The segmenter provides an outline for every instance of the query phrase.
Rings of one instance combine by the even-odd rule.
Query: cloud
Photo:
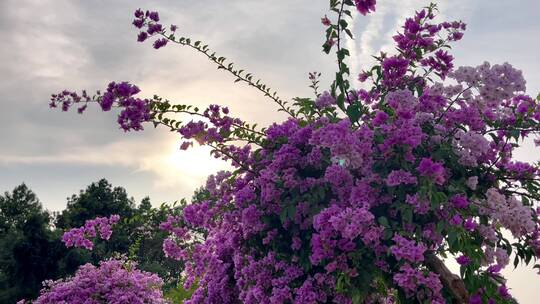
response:
[[[97,148],[93,146],[77,146],[58,154],[46,155],[0,155],[0,166],[35,165],[63,165],[92,166],[124,167],[134,172],[151,172],[155,178],[151,182],[155,191],[170,191],[176,189],[194,189],[200,186],[205,180],[207,176],[221,170],[230,169],[226,163],[210,156],[210,149],[206,147],[195,147],[186,151],[180,151],[178,142],[168,140],[163,139],[150,145],[141,146],[140,142],[132,141],[116,141]]]
[[[64,89],[101,89],[111,80],[128,80],[140,85],[143,96],[158,93],[174,102],[195,104],[201,107],[214,103],[230,105],[232,115],[264,125],[283,119],[283,114],[274,114],[277,106],[246,85],[234,85],[232,77],[216,69],[207,59],[185,48],[169,47],[156,51],[148,44],[140,44],[135,41],[136,30],[130,25],[133,10],[139,7],[159,10],[163,21],[178,24],[181,33],[206,41],[217,52],[231,59],[240,67],[253,72],[287,99],[297,96],[311,96],[306,73],[316,70],[323,73],[321,88],[328,88],[336,67],[335,56],[324,56],[321,51],[325,33],[319,19],[327,13],[327,1],[288,0],[258,1],[245,0],[209,1],[190,0],[149,2],[140,0],[98,1],[76,0],[2,0],[0,4],[0,36],[3,46],[0,50],[0,139],[0,185],[6,190],[18,181],[31,181],[39,195],[59,209],[65,196],[75,192],[97,178],[105,177],[139,196],[149,195],[158,201],[186,196],[203,182],[206,175],[222,168],[223,164],[207,156],[208,150],[198,148],[184,153],[178,151],[178,137],[159,129],[155,131],[150,128],[141,133],[122,133],[115,122],[115,114],[92,109],[82,117],[74,113],[61,113],[49,110],[46,105],[49,94]],[[440,1],[441,20],[463,18],[470,25],[465,37],[453,50],[459,64],[477,64],[486,57],[493,62],[511,61],[524,70],[533,94],[540,90],[540,64],[537,58],[539,21],[535,14],[540,8],[540,2],[534,0],[520,1],[519,5],[510,1],[458,1]],[[356,86],[356,73],[374,63],[370,56],[382,50],[394,52],[391,37],[414,10],[429,4],[428,0],[378,1],[377,13],[357,17],[352,24],[358,39],[345,42],[351,51],[351,83]],[[519,286],[521,270],[511,281],[523,304],[531,297]],[[536,158],[530,145],[518,152],[518,157],[529,160]]]

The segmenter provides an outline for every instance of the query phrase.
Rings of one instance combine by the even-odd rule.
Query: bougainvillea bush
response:
[[[540,255],[539,193],[540,179],[538,166],[513,160],[512,153],[527,138],[540,133],[540,106],[538,100],[526,94],[525,81],[521,72],[508,63],[498,64],[483,63],[473,67],[454,67],[449,45],[461,39],[467,26],[461,21],[436,21],[436,5],[423,8],[407,20],[394,38],[396,53],[376,55],[377,65],[350,76],[344,40],[353,36],[348,24],[355,8],[363,15],[376,11],[376,0],[330,0],[332,14],[320,20],[327,31],[322,51],[337,55],[335,81],[325,90],[320,88],[319,73],[308,74],[315,96],[286,101],[262,82],[211,51],[204,43],[179,36],[177,26],[164,27],[157,12],[136,10],[133,25],[139,29],[138,41],[153,40],[153,47],[157,49],[173,44],[191,48],[234,76],[237,82],[244,82],[260,91],[289,116],[287,120],[262,129],[231,116],[227,107],[213,104],[204,110],[171,102],[158,96],[147,99],[139,97],[139,87],[126,82],[111,82],[105,90],[94,95],[66,91],[53,95],[49,106],[65,110],[75,106],[81,114],[89,103],[96,103],[105,111],[119,109],[118,122],[124,131],[142,130],[145,125],[164,126],[182,137],[181,149],[188,149],[195,143],[212,147],[214,155],[230,162],[235,170],[212,175],[196,200],[185,207],[181,216],[171,216],[160,227],[171,232],[163,247],[166,254],[185,263],[185,288],[195,287],[190,303],[514,303],[500,271],[510,264],[533,263]],[[451,274],[443,259],[455,259],[460,266],[460,274]]]
[[[103,303],[118,304],[162,304],[169,303],[163,298],[161,289],[163,282],[157,275],[141,271],[137,269],[135,264],[121,259],[110,259],[112,260],[102,261],[98,267],[91,264],[86,264],[80,267],[74,276],[66,280],[50,281],[44,282],[44,288],[41,295],[32,303],[37,304],[56,304],[60,303],[79,304],[99,304]],[[24,304],[26,301],[20,301],[19,304]]]
[[[168,300],[164,298],[162,290],[163,286],[163,281],[158,275],[136,269],[138,264],[121,256],[102,261],[96,266],[89,263],[82,265],[72,277],[62,279],[54,281],[50,280],[43,282],[44,287],[35,301],[31,302],[21,300],[17,304],[33,303],[38,304],[56,304],[61,303],[80,304],[99,304],[103,303],[120,304],[168,304]],[[80,247],[89,250],[93,250],[95,240],[99,238],[107,240],[111,237],[114,225],[121,219],[117,214],[109,217],[99,217],[85,222],[84,226],[72,229],[64,233],[62,240],[67,247]]]

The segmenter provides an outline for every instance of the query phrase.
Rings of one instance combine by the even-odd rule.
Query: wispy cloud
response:
[[[365,28],[356,29],[361,33],[357,42],[357,47],[359,51],[357,55],[358,66],[362,68],[362,69],[370,67],[374,61],[371,56],[378,53],[378,51],[374,43],[376,38],[380,37],[385,21],[385,17],[392,6],[386,1],[383,1],[377,7],[377,12],[368,16],[369,20]]]
[[[358,82],[356,79],[360,71],[360,66],[357,53],[357,45],[356,41],[348,36],[346,36],[346,47],[349,51],[350,55],[349,63],[350,71],[350,80],[349,80],[354,88]],[[352,19],[349,23],[349,29],[354,30],[357,17],[358,19],[358,13],[355,9],[352,12]]]
[[[156,190],[169,190],[181,188],[194,189],[202,184],[207,176],[221,170],[230,168],[226,163],[210,156],[210,149],[206,147],[195,147],[186,151],[180,151],[178,143],[170,140],[161,140],[150,145],[142,146],[139,142],[117,141],[100,147],[90,146],[80,146],[69,149],[62,153],[50,155],[0,155],[0,165],[70,165],[86,165],[122,167],[130,168],[134,172],[140,171],[153,173],[156,178],[151,183]]]

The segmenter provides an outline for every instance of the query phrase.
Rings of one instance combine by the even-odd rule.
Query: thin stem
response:
[[[494,162],[488,167],[487,171],[489,171],[501,160],[505,149],[508,144],[509,138],[507,138],[501,150],[502,151],[499,151],[498,155]]]
[[[207,118],[209,118],[199,112],[195,112],[186,110],[163,110],[159,112],[162,113],[181,113]],[[266,134],[262,132],[244,127],[243,125],[239,124],[233,122],[231,125],[236,127],[236,128],[244,130],[253,133],[263,136],[266,136]]]
[[[502,189],[502,191],[509,193],[515,194],[517,195],[524,196],[535,201],[538,200],[538,197],[536,197],[530,194],[517,191],[511,190],[507,188],[506,189]]]
[[[218,69],[223,69],[227,71],[237,78],[234,82],[244,82],[251,86],[255,88],[271,99],[280,106],[280,110],[285,112],[292,117],[296,117],[295,113],[291,109],[286,107],[287,102],[283,101],[280,97],[278,97],[276,92],[271,93],[269,89],[266,85],[261,84],[259,81],[255,82],[251,82],[251,77],[246,75],[242,75],[243,70],[233,70],[232,64],[226,65],[224,64],[224,57],[220,57],[215,56],[216,53],[210,54],[208,48],[204,49],[191,43],[191,39],[180,39],[176,40],[173,36],[168,36],[164,33],[160,33],[160,35],[169,40],[177,44],[190,47],[195,50],[203,54],[211,61],[218,65]],[[223,58],[223,60],[219,59]]]
[[[220,145],[213,145],[209,143],[205,144],[212,148],[216,152],[224,155],[235,162],[240,168],[247,172],[249,172],[255,175],[256,176],[258,176],[258,173],[254,171],[237,159],[231,154],[220,149],[219,146]]]
[[[483,133],[484,135],[492,132],[501,131],[510,131],[517,130],[521,132],[535,132],[540,131],[540,128],[531,128],[527,129],[515,128],[504,128],[500,127],[502,128],[496,128],[484,131]]]
[[[342,68],[343,60],[342,60],[340,55],[341,51],[341,22],[343,15],[344,5],[345,5],[344,1],[341,1],[341,5],[338,14],[337,25],[336,23],[337,28],[336,29],[337,35],[336,48],[337,46],[338,70],[340,75],[341,75],[345,74]],[[345,98],[347,97],[347,93],[345,88],[343,84],[342,83],[339,87],[341,92],[344,96]]]
[[[205,143],[204,145],[211,147],[214,151],[222,154],[226,156],[230,159],[234,161],[242,169],[255,175],[257,175],[257,173],[248,167],[243,164],[231,154],[222,150],[216,145],[214,145],[210,143]],[[172,130],[177,130],[170,126],[160,121],[156,121],[157,124],[160,124],[170,128]]]
[[[447,107],[436,121],[436,124],[438,124],[449,110],[455,103],[463,93],[472,88],[470,86],[460,92],[451,102]]]

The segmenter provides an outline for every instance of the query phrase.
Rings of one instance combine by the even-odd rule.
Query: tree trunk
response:
[[[460,277],[452,273],[446,266],[443,261],[434,254],[430,252],[425,255],[425,261],[428,268],[432,271],[438,274],[443,285],[450,293],[454,300],[453,302],[457,304],[465,304],[469,303],[469,295],[467,290],[463,281]]]

